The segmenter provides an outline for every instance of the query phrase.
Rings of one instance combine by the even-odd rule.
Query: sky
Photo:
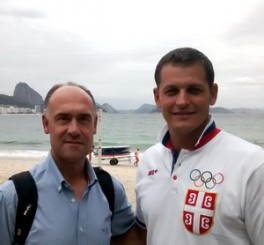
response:
[[[55,84],[70,81],[76,82],[87,86],[92,92],[98,104],[108,103],[117,109],[136,109],[143,104],[155,104],[152,91],[155,86],[154,73],[156,65],[162,56],[173,49],[181,47],[192,47],[198,49],[208,56],[213,63],[216,75],[215,80],[218,84],[219,88],[218,100],[215,106],[230,108],[264,108],[264,0],[187,0],[183,1],[171,0],[95,0],[0,0],[0,94],[12,95],[17,82],[25,82],[44,98],[49,89]]]

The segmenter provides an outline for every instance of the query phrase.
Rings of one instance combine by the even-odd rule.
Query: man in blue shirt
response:
[[[141,244],[137,238],[137,230],[135,225],[134,214],[128,201],[122,184],[112,177],[115,194],[115,204],[113,214],[109,208],[108,202],[98,182],[94,171],[86,157],[93,144],[93,136],[96,132],[97,119],[95,102],[92,93],[80,84],[70,83],[55,85],[48,93],[44,103],[45,111],[42,116],[44,132],[50,135],[51,150],[46,159],[30,171],[36,183],[38,191],[38,206],[31,229],[26,240],[26,244],[42,244],[75,245],[88,244],[95,245],[122,244]],[[13,182],[9,180],[0,186],[0,244],[11,245],[14,239],[17,201],[17,195]]]

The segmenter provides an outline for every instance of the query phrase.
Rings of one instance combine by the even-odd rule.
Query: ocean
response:
[[[50,148],[49,139],[49,135],[44,134],[42,127],[41,118],[41,114],[8,114],[6,115],[0,114],[0,158],[6,157],[37,158],[45,156]],[[150,146],[156,143],[157,134],[165,122],[161,114],[157,113],[151,114],[116,114],[102,113],[101,136],[101,141],[103,146],[126,145],[130,145],[132,150],[139,148],[141,154]],[[258,145],[264,147],[264,114],[223,114],[218,113],[213,115],[216,122],[217,127],[221,128],[227,131]],[[99,137],[99,133],[94,137],[95,147],[98,145]]]

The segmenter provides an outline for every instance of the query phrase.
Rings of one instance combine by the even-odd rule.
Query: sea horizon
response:
[[[97,133],[94,138],[94,144],[97,148],[100,141],[102,146],[130,145],[132,154],[136,148],[140,148],[140,154],[143,154],[146,149],[157,142],[157,136],[161,128],[166,123],[160,113],[148,114],[113,114],[103,113],[102,117],[101,132],[101,136]],[[28,114],[10,115],[0,115],[0,158],[23,158],[40,159],[45,158],[50,149],[49,135],[44,134],[41,121],[41,114]],[[240,113],[236,114],[222,114],[213,114],[217,127],[229,132],[257,145],[264,147],[264,114],[259,114],[251,115]]]

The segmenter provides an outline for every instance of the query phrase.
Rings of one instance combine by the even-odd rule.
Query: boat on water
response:
[[[112,165],[117,165],[119,161],[124,160],[129,160],[131,163],[131,146],[127,145],[122,145],[124,146],[106,146],[98,147],[94,149],[94,156],[99,157],[101,157],[102,160],[109,160],[109,163]],[[100,152],[101,149],[101,154]]]

